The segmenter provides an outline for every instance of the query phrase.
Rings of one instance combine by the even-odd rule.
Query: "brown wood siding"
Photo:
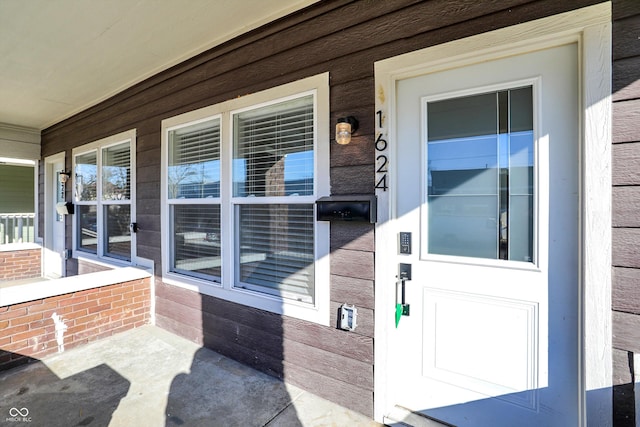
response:
[[[72,148],[133,128],[137,130],[137,203],[139,231],[137,235],[137,255],[155,260],[157,272],[161,271],[160,181],[161,121],[175,115],[324,72],[330,72],[330,104],[331,124],[342,115],[356,115],[361,123],[350,146],[331,145],[331,194],[374,193],[374,62],[383,59],[441,43],[594,4],[601,0],[482,0],[418,0],[328,0],[252,31],[150,78],[91,108],[45,130],[42,136],[42,155],[46,156],[66,150],[69,163]],[[370,416],[373,411],[374,227],[369,224],[331,224],[331,310],[336,322],[338,305],[347,302],[358,306],[360,326],[352,333],[282,316],[228,302],[164,284],[157,278],[157,324],[257,368],[283,378],[306,389]]]
[[[635,401],[633,373],[633,353],[640,351],[640,279],[640,91],[640,5],[637,0],[615,0],[612,6],[613,22],[612,30],[613,42],[612,53],[613,145],[612,149],[613,213],[612,223],[613,229],[612,319],[613,327],[614,423],[621,426],[635,425]]]

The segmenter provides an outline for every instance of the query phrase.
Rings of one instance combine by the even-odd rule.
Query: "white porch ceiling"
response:
[[[309,5],[318,0],[0,0],[0,123],[41,130],[93,105],[158,72],[243,33]]]

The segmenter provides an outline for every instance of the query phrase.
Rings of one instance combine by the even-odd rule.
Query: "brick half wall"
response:
[[[2,307],[0,307],[0,372],[59,351],[53,314],[60,316],[67,328],[64,332],[64,351],[83,344],[149,323],[151,316],[151,278],[144,278],[35,300]]]
[[[0,251],[0,281],[40,277],[41,275],[41,248],[31,248],[29,249],[21,249],[5,251]]]

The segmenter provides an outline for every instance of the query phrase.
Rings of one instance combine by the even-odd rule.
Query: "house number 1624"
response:
[[[387,191],[388,187],[387,177],[388,171],[388,158],[386,154],[388,143],[384,136],[386,136],[382,127],[383,113],[381,109],[376,112],[379,132],[375,142],[375,148],[377,153],[376,158],[376,181],[375,188]]]

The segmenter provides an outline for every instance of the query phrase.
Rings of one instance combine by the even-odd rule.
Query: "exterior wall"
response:
[[[34,198],[34,170],[32,166],[24,166],[0,165],[0,213],[32,213],[35,207]]]
[[[33,248],[31,249],[22,249],[6,251],[0,251],[0,281],[40,277],[41,275],[41,248]]]
[[[616,426],[636,426],[633,385],[634,371],[634,354],[640,353],[640,217],[640,114],[640,45],[638,41],[640,34],[640,6],[636,0],[613,1],[613,201],[613,290],[612,301],[613,307],[614,395],[614,421]]]
[[[39,358],[59,351],[55,335],[55,325],[51,315],[55,313],[61,317],[68,329],[64,333],[64,342],[65,350],[123,331],[149,323],[151,302],[151,278],[137,280],[50,297],[8,306],[0,307],[0,329],[3,333],[0,337],[0,371],[28,362],[34,358]]]
[[[331,124],[340,116],[353,115],[360,120],[360,128],[349,145],[341,146],[329,141],[331,149],[331,194],[373,194],[375,171],[374,99],[375,93],[373,67],[375,61],[460,38],[594,4],[600,0],[539,0],[478,1],[452,0],[414,1],[409,0],[377,1],[332,0],[320,2],[302,11],[241,36],[157,75],[98,105],[44,131],[42,138],[42,157],[66,150],[69,168],[72,148],[133,128],[137,130],[137,219],[140,229],[137,235],[137,255],[155,260],[155,272],[161,272],[160,181],[161,143],[161,121],[166,118],[306,77],[329,71]],[[336,325],[338,305],[345,302],[357,305],[359,327],[351,333],[258,310],[161,283],[162,277],[155,277],[158,325],[369,416],[373,416],[373,379],[374,229],[372,224],[331,223],[331,301]],[[66,234],[71,237],[70,221]],[[391,286],[387,282],[375,286]]]

